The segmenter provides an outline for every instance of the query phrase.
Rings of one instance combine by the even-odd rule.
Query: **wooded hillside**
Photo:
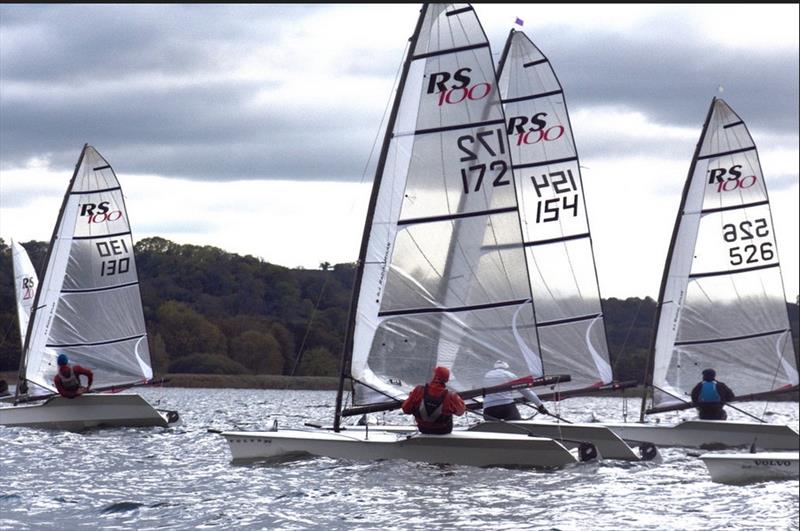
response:
[[[354,264],[321,264],[318,270],[292,269],[270,264],[252,256],[240,256],[209,246],[181,245],[158,237],[144,239],[136,244],[136,258],[151,353],[156,373],[273,374],[312,376],[332,376],[337,374],[346,328],[355,268]],[[621,380],[641,380],[650,345],[656,302],[649,298],[611,299],[603,300],[609,347],[616,377]],[[0,238],[0,371],[13,371],[19,367],[20,345],[14,298],[11,248]],[[26,242],[24,246],[40,276],[47,249],[45,242]],[[798,343],[798,305],[788,304],[794,339]]]

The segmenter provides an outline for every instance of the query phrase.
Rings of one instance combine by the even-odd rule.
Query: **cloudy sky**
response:
[[[93,145],[113,166],[123,186],[135,239],[159,235],[179,243],[207,244],[293,268],[356,260],[375,162],[396,75],[420,5],[7,5],[0,6],[0,238],[48,241],[67,183],[84,142]],[[799,234],[798,147],[798,5],[475,5],[497,59],[515,18],[524,19],[523,29],[550,59],[565,89],[581,163],[602,295],[606,297],[656,296],[683,184],[711,98],[720,95],[744,119],[757,144],[770,196],[788,300],[798,295]]]

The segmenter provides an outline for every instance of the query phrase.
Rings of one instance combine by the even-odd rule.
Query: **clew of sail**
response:
[[[503,113],[489,43],[471,6],[467,4],[426,4],[410,44],[379,162],[360,257],[360,275],[357,280],[349,375],[355,382],[354,404],[363,404],[405,396],[412,386],[429,380],[433,367],[440,364],[451,368],[450,386],[459,391],[481,387],[483,375],[499,359],[505,360],[520,377],[541,371],[532,304]]]
[[[798,385],[798,375],[769,201],[756,147],[744,123],[723,100],[714,98],[690,169],[676,223],[661,289],[652,369],[653,407],[664,407],[690,400],[689,395],[704,368],[714,368],[719,379],[729,385],[738,396],[767,392]]]
[[[610,383],[612,376],[595,265],[578,158],[562,87],[549,61],[523,32],[511,30],[499,63],[499,86],[507,121],[508,142],[511,151],[528,265],[541,353],[544,365],[552,373],[568,373],[573,378],[565,390],[585,388]]]
[[[91,368],[94,373],[94,387],[100,387],[127,384],[152,379],[152,373],[130,227],[121,188],[112,168],[93,147],[86,145],[83,150],[64,198],[51,241],[45,268],[31,315],[20,373],[23,380],[54,392],[53,378],[57,369],[55,358],[60,353],[67,354],[71,362]]]

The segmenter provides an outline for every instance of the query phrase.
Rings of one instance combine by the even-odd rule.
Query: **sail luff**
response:
[[[401,102],[401,98],[411,65],[412,57],[422,26],[427,10],[427,4],[423,4],[414,30],[410,39],[387,125],[381,150],[378,161],[367,213],[362,234],[362,239],[349,311],[348,326],[340,362],[340,371],[335,410],[334,425],[334,430],[338,432],[340,427],[344,388],[344,380],[350,376],[350,366],[354,344],[354,331],[358,315],[358,305],[373,221],[381,187],[381,182],[396,121]]]
[[[654,320],[654,330],[650,352],[645,369],[645,375],[644,384],[645,392],[643,393],[640,411],[640,422],[644,422],[648,394],[652,393],[653,377],[659,324],[661,319],[662,308],[664,303],[663,299],[666,289],[672,260],[682,218],[698,158],[704,142],[712,115],[716,98],[712,98],[704,123],[683,188],[680,205],[677,212],[672,235],[665,261]]]
[[[507,120],[507,133],[512,152],[520,223],[523,233],[529,284],[532,291],[540,356],[549,371],[571,373],[573,380],[570,391],[612,382],[613,377],[609,359],[603,310],[579,159],[562,86],[550,61],[523,32],[511,29],[500,62],[499,83]]]
[[[20,393],[26,393],[28,389],[27,383],[28,379],[26,374],[28,366],[28,359],[33,328],[38,324],[39,304],[42,292],[48,289],[48,272],[51,268],[51,263],[54,247],[69,199],[73,187],[88,147],[88,142],[83,147],[64,196],[62,202],[48,247],[44,262],[44,267],[42,273],[42,280],[37,289],[32,307],[21,358],[18,379],[19,384],[16,388],[15,396],[18,397]],[[55,391],[54,386],[45,387],[50,390]]]
[[[502,103],[502,96],[501,79],[509,52],[510,52],[515,31],[512,27],[510,31],[503,49],[496,74]],[[544,376],[546,372],[545,360],[544,360],[540,334],[537,329],[535,334],[536,342],[536,354],[538,358],[538,371],[532,370],[533,374],[538,377]],[[533,287],[531,281],[530,266],[527,252],[523,252],[526,276],[529,291],[531,296],[530,301],[533,314],[533,323],[536,327],[536,304],[533,295]],[[517,217],[520,233],[524,235],[524,230],[523,226],[518,189],[518,176],[514,166],[512,157],[512,179],[514,182],[514,193],[515,201],[518,206]],[[504,110],[504,116],[507,125],[508,119]],[[524,236],[522,242],[524,245]]]

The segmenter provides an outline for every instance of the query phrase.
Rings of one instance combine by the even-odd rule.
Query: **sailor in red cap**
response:
[[[446,384],[450,376],[450,371],[445,367],[435,367],[433,374],[433,378],[428,384],[416,386],[402,405],[402,411],[407,414],[414,414],[419,432],[429,434],[450,434],[453,427],[453,415],[459,416],[464,414],[466,410],[465,403],[458,394],[447,389]]]

